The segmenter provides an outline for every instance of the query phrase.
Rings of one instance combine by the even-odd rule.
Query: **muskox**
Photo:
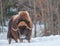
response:
[[[31,33],[32,33],[32,22],[28,12],[27,11],[20,11],[20,12],[19,11],[18,14],[11,17],[10,21],[9,21],[9,24],[8,24],[8,32],[7,32],[7,37],[9,41],[9,45],[11,43],[11,39],[14,39],[17,42],[18,42],[17,39],[20,39],[21,42],[23,42],[23,37],[28,40],[29,43],[31,38]],[[22,36],[24,36],[22,37]]]

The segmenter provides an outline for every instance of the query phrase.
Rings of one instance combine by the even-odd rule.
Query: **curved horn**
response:
[[[31,30],[31,28],[27,26],[29,25],[25,24],[26,27],[30,30]]]
[[[12,28],[13,31],[17,31],[18,29],[19,28],[15,29],[12,27]]]

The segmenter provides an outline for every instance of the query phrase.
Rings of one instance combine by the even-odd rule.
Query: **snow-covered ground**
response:
[[[11,44],[8,44],[8,41],[6,37],[6,33],[1,33],[0,36],[0,46],[60,46],[60,35],[56,35],[46,36],[41,37],[31,38],[31,42],[29,44],[25,39],[23,43],[17,42],[19,43],[15,43],[15,41],[13,39]]]

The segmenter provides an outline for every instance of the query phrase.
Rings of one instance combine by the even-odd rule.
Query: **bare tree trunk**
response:
[[[44,25],[44,32],[46,28],[46,23],[45,18],[46,20],[45,16],[46,16],[44,12],[43,4],[40,2],[39,1],[41,10],[42,16],[42,21],[41,21]],[[44,33],[43,34],[44,36]]]
[[[51,33],[51,27],[50,23],[51,25],[50,13],[50,5],[48,0],[47,1],[47,10],[48,8],[47,15],[48,17],[47,18],[48,22],[47,20],[48,24],[48,28],[50,35]]]
[[[34,17],[35,23],[34,21],[35,28],[35,32],[34,36],[36,37],[36,18]],[[36,10],[35,3],[36,0],[34,0],[34,15],[36,14]]]
[[[3,5],[2,7],[3,3],[2,5],[2,0],[1,1],[1,12],[2,24],[1,23],[2,27],[2,33],[3,31]]]
[[[50,20],[51,24],[51,28],[50,26],[51,30],[51,34],[55,33],[54,32],[53,20],[53,16],[52,9],[52,0],[47,0],[49,1],[50,11],[50,15],[51,19],[50,17],[51,21]]]
[[[60,16],[58,10],[58,0],[57,2],[57,9],[56,13],[57,11],[58,21],[58,36],[60,33]]]

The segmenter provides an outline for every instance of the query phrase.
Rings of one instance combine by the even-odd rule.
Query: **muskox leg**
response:
[[[28,35],[27,33],[26,38],[30,44],[30,38],[31,40],[29,33]]]
[[[30,38],[31,37],[27,38],[27,39],[30,44]]]
[[[23,42],[23,38],[20,38],[20,42],[22,43]]]
[[[17,44],[18,42],[18,41],[15,37],[14,39]]]
[[[11,44],[11,38],[9,38],[9,44]]]
[[[17,39],[16,42],[17,43],[18,43]]]
[[[28,31],[28,34],[26,36],[27,39],[30,44],[31,35],[31,31]]]
[[[11,42],[11,32],[12,31],[8,30],[7,34],[7,38],[10,45]]]

